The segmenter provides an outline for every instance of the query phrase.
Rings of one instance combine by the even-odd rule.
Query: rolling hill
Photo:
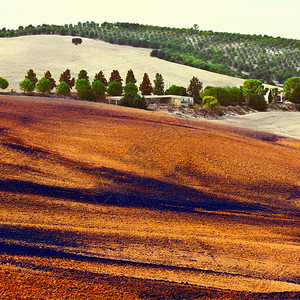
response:
[[[21,26],[16,30],[0,29],[0,37],[32,36],[47,34],[54,34],[86,37],[91,39],[100,40],[113,44],[126,45],[153,49],[151,55],[160,59],[222,74],[243,78],[253,78],[261,80],[272,85],[277,84],[283,84],[286,79],[290,77],[299,76],[300,60],[300,40],[268,36],[208,31],[200,30],[196,24],[191,28],[173,28],[122,22],[112,23],[105,22],[101,24],[87,21],[76,24],[54,25],[43,24],[35,27],[31,25],[25,27]]]
[[[241,86],[244,80],[242,79],[214,73],[195,68],[161,60],[150,56],[151,49],[139,48],[134,47],[110,44],[102,41],[84,38],[82,44],[76,46],[71,42],[72,38],[70,36],[48,35],[40,35],[36,36],[26,36],[2,39],[0,45],[0,52],[1,58],[0,63],[1,77],[6,78],[10,84],[8,89],[12,88],[19,91],[19,82],[23,80],[29,69],[33,69],[37,74],[38,79],[43,77],[45,72],[49,70],[52,74],[54,79],[58,81],[60,74],[68,68],[76,79],[80,69],[85,69],[92,80],[95,74],[102,70],[108,80],[113,69],[119,70],[120,74],[124,81],[128,70],[132,69],[139,84],[142,80],[145,71],[149,76],[151,81],[153,81],[156,73],[162,74],[164,79],[166,88],[173,84],[179,85],[187,87],[193,76],[197,77],[203,82],[204,86]]]
[[[300,203],[299,168],[299,140],[263,132],[216,124],[206,121],[193,121],[130,108],[80,101],[19,96],[0,95],[0,244],[0,295],[7,298],[13,297],[73,299],[185,299],[298,299],[300,294],[299,261],[299,215]]]

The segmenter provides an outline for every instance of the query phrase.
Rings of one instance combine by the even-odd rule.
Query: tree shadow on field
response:
[[[107,187],[97,187],[97,189],[76,189],[40,184],[26,181],[10,179],[4,180],[0,180],[0,191],[20,194],[35,195],[53,198],[57,198],[85,203],[89,203],[133,207],[140,207],[171,210],[178,211],[192,211],[195,209],[204,209],[216,211],[222,211],[226,210],[233,211],[267,211],[268,207],[258,204],[240,202],[227,198],[220,198],[216,196],[203,193],[195,189],[182,185],[178,185],[150,178],[140,178],[134,175],[110,169],[104,168],[97,171],[98,176],[101,172],[101,176],[113,179],[113,183]]]

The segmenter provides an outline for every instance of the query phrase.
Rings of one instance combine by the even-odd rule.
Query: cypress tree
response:
[[[151,95],[151,94],[153,90],[149,77],[147,73],[144,73],[143,80],[139,88],[140,92],[141,90],[142,95]]]

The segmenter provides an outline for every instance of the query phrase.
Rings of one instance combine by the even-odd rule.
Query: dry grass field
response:
[[[299,140],[251,130],[217,124],[206,121],[181,119],[152,112],[109,105],[72,100],[0,95],[0,299],[263,299],[300,299],[299,263],[300,259],[299,228],[300,189],[299,184],[299,156],[300,144]]]
[[[222,86],[241,86],[244,80],[219,74],[213,73],[198,69],[165,61],[150,57],[151,49],[139,48],[109,44],[98,40],[93,40],[84,38],[82,44],[76,46],[71,43],[72,37],[68,36],[38,35],[40,36],[26,36],[1,39],[0,44],[0,76],[6,78],[10,84],[9,89],[13,88],[18,91],[19,89],[19,82],[23,80],[28,70],[32,68],[37,74],[37,78],[41,78],[48,69],[57,81],[61,73],[67,69],[70,69],[73,76],[77,79],[78,72],[82,69],[87,71],[91,79],[101,70],[103,71],[108,80],[113,69],[119,70],[121,77],[125,80],[128,69],[132,69],[139,84],[142,80],[145,71],[149,76],[151,81],[153,81],[156,73],[161,73],[164,78],[166,87],[175,84],[187,87],[192,77],[196,75],[205,85]]]

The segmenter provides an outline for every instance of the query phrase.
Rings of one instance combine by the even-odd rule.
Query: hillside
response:
[[[115,44],[154,49],[150,55],[172,62],[241,78],[256,78],[272,85],[281,84],[289,77],[300,76],[300,40],[268,36],[206,31],[200,30],[196,24],[191,29],[162,27],[128,23],[109,23],[105,22],[100,25],[94,22],[78,22],[78,24],[54,25],[29,26],[25,27],[21,26],[16,30],[0,29],[0,37],[10,37],[28,35],[55,34],[86,37],[100,40]]]
[[[145,71],[149,76],[151,81],[153,81],[156,73],[162,74],[164,78],[166,88],[173,84],[179,85],[187,87],[192,77],[196,75],[205,85],[222,86],[241,86],[244,80],[228,76],[160,60],[156,58],[150,57],[150,49],[137,48],[110,44],[98,40],[84,39],[82,44],[76,46],[71,42],[72,38],[68,36],[50,35],[40,35],[36,36],[25,36],[6,39],[1,39],[0,48],[0,56],[6,59],[0,59],[0,68],[1,72],[0,76],[6,78],[10,84],[8,89],[13,88],[19,91],[19,82],[23,80],[29,69],[34,69],[38,78],[43,77],[45,72],[49,70],[57,82],[61,73],[69,68],[76,79],[81,69],[85,69],[92,80],[95,74],[102,70],[108,80],[113,69],[119,70],[120,74],[124,81],[128,70],[132,69],[139,84],[142,80]]]
[[[7,298],[20,297],[95,299],[180,299],[186,297],[193,299],[209,298],[218,299],[299,299],[300,283],[298,266],[300,258],[299,231],[300,194],[299,179],[299,140],[282,137],[272,134],[216,124],[210,122],[181,119],[152,112],[90,102],[44,98],[16,97],[0,95],[0,233],[0,295]]]

